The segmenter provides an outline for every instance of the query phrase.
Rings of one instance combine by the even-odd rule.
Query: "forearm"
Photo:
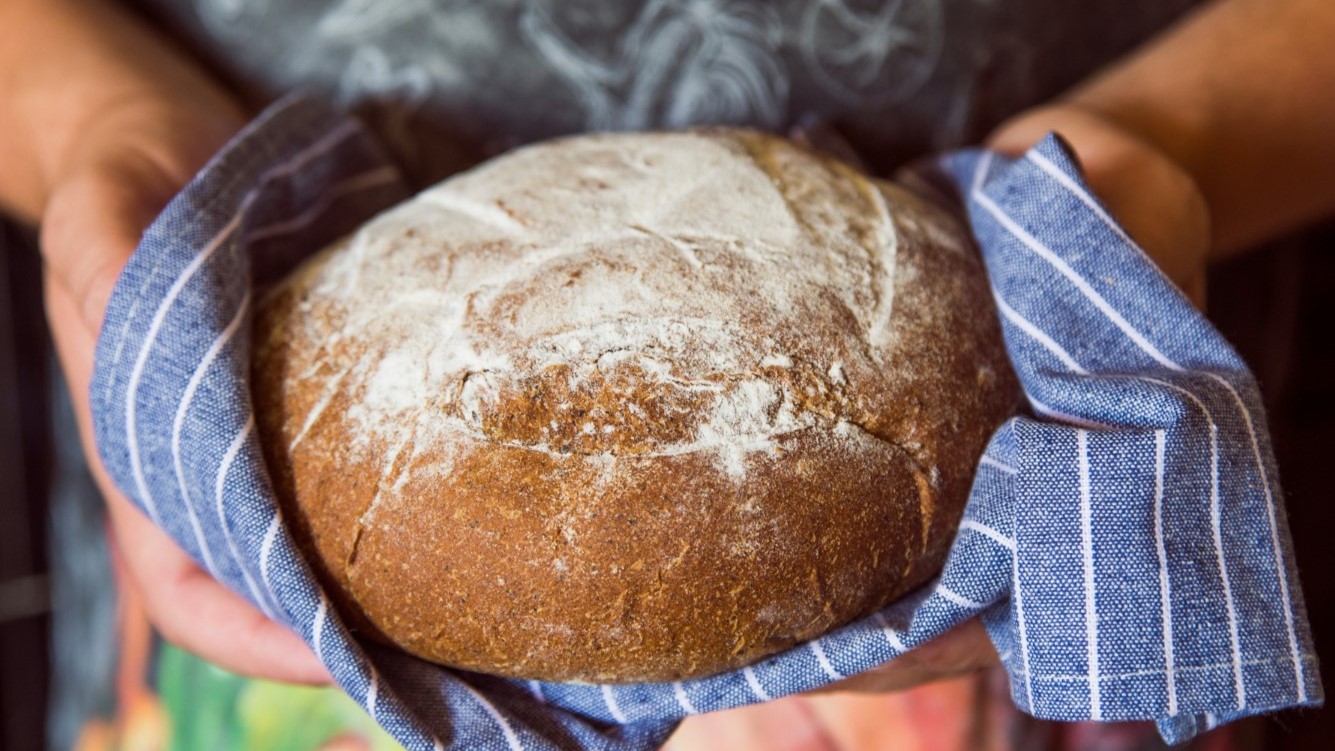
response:
[[[32,223],[40,217],[52,187],[79,157],[81,144],[91,130],[113,131],[125,110],[159,106],[165,111],[179,105],[180,92],[190,92],[195,106],[218,111],[220,129],[232,128],[241,115],[227,94],[201,70],[121,7],[103,0],[0,0],[0,153],[0,208]],[[192,134],[180,133],[177,138],[188,139]],[[139,136],[125,132],[127,140]]]
[[[1211,257],[1221,257],[1335,212],[1335,3],[1330,0],[1225,0],[1202,10],[1154,42],[1075,90],[1067,99],[1072,105],[1098,114],[1163,150],[1194,178],[1208,205],[1212,228]]]

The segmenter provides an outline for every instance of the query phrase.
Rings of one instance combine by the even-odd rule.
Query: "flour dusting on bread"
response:
[[[545,452],[669,455],[695,451],[713,452],[731,477],[745,479],[747,453],[772,450],[774,437],[854,416],[804,412],[791,380],[766,375],[800,354],[784,347],[829,337],[827,305],[855,318],[856,349],[875,357],[889,335],[897,234],[879,189],[861,176],[791,146],[698,134],[642,136],[621,135],[530,147],[431,189],[369,223],[318,267],[307,306],[331,305],[332,315],[308,319],[312,337],[370,342],[345,378],[328,380],[328,386],[360,393],[348,415],[358,427],[351,439],[365,446],[394,445],[410,432],[417,442],[494,441]],[[679,427],[669,436],[572,410],[555,416],[592,438],[564,441],[566,429],[522,436],[496,427],[492,418],[522,388],[526,399],[551,398],[554,369],[567,381],[557,391],[596,400],[595,392],[625,385],[617,401],[644,409],[637,396],[680,403]],[[794,334],[787,343],[773,339],[771,326]],[[648,395],[634,379],[654,384]]]

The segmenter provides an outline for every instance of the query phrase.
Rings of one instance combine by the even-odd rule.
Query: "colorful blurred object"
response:
[[[116,682],[117,714],[111,718],[98,718],[86,723],[72,751],[399,751],[402,747],[376,725],[360,706],[335,687],[306,687],[247,678],[234,674],[157,639],[135,589],[125,580],[113,547],[112,561],[120,597],[117,610],[118,652],[120,656]]]
[[[165,644],[158,655],[156,694],[142,685],[122,708],[116,721],[96,721],[87,725],[74,751],[397,751],[402,748],[379,728],[358,705],[336,688],[297,686],[239,677],[178,649]]]

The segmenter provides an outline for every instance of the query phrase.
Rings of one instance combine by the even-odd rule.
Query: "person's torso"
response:
[[[673,128],[704,124],[743,124],[778,130],[817,121],[834,125],[881,173],[914,156],[978,141],[1005,116],[1053,97],[1181,15],[1194,0],[775,0],[673,0],[570,2],[559,0],[285,0],[138,0],[257,103],[301,86],[361,110],[419,180],[435,179],[481,157],[523,142],[584,130]]]

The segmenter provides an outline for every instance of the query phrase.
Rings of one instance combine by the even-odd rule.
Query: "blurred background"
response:
[[[71,748],[82,724],[108,707],[116,669],[111,624],[115,606],[112,591],[99,501],[81,463],[58,374],[53,368],[41,304],[40,262],[31,234],[0,220],[0,751]],[[1331,503],[1329,472],[1335,440],[1335,224],[1329,224],[1215,268],[1211,278],[1209,314],[1255,369],[1267,402],[1305,592],[1319,653],[1329,661],[1335,637],[1335,504]],[[1249,748],[1313,750],[1330,748],[1335,732],[1332,710],[1291,712],[1250,722],[1236,739]]]
[[[44,748],[46,710],[49,704],[52,623],[48,550],[49,494],[52,483],[50,408],[47,391],[49,345],[41,311],[40,262],[27,237],[11,226],[0,221],[0,750],[13,751]]]

